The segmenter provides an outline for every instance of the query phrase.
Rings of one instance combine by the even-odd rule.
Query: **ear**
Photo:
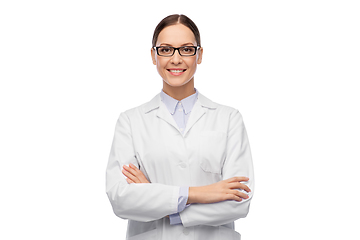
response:
[[[201,48],[203,47],[199,48],[198,53],[198,57],[197,64],[200,64],[202,62],[203,48]]]
[[[151,55],[153,64],[156,65],[155,51],[155,49],[153,48],[151,48]]]

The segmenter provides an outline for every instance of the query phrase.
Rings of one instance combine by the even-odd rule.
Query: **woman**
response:
[[[121,218],[128,219],[127,239],[135,240],[160,239],[208,239],[240,239],[240,234],[234,230],[234,221],[247,215],[254,188],[253,166],[249,144],[241,114],[236,109],[213,102],[200,93],[194,86],[194,76],[197,66],[202,60],[203,49],[200,43],[200,34],[195,24],[185,15],[170,15],[162,20],[155,29],[151,51],[152,60],[163,80],[163,89],[151,101],[121,113],[117,122],[107,169],[107,193],[115,214]]]

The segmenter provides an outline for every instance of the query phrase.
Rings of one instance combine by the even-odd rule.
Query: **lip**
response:
[[[166,70],[172,75],[175,76],[179,76],[183,74],[185,71],[186,73],[186,69],[180,68],[171,68]],[[179,72],[175,73],[176,72],[172,72],[169,70],[183,70],[183,72]]]

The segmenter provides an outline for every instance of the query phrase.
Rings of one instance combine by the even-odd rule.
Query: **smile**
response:
[[[170,73],[171,74],[175,76],[178,76],[182,74],[187,70],[185,69],[167,69]]]

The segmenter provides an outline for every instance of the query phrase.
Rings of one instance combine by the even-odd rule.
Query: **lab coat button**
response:
[[[186,228],[184,228],[183,232],[186,236],[187,235],[190,233],[190,229]]]
[[[182,168],[186,168],[187,164],[186,166],[186,163],[180,163],[180,167]]]

